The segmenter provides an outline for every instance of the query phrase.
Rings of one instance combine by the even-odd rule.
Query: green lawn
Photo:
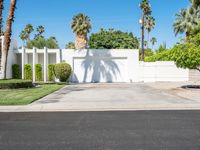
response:
[[[0,89],[0,105],[24,105],[29,104],[49,94],[58,90],[63,87],[64,87],[64,85],[50,84],[48,85],[41,85],[40,87],[25,89],[14,89],[4,90]]]

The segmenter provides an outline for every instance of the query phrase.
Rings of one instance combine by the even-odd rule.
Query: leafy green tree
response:
[[[154,52],[150,49],[145,49],[144,54],[145,52],[145,58],[148,57],[155,55],[154,54]],[[142,51],[140,49],[139,54],[139,59],[142,60]]]
[[[65,47],[67,49],[75,49],[75,43],[73,42],[68,42]]]
[[[88,43],[90,48],[93,49],[133,49],[138,48],[138,39],[135,37],[134,37],[132,33],[129,33],[116,30],[112,29],[107,30],[103,29],[100,30],[100,31],[96,33],[91,35]]]
[[[59,47],[58,42],[55,37],[51,37],[47,39],[46,40],[46,47],[50,49],[58,49]]]
[[[165,41],[164,43],[160,45],[158,49],[157,48],[156,53],[160,53],[167,50]]]
[[[153,55],[151,55],[147,57],[145,57],[145,62],[149,62],[162,61],[173,61],[173,54],[171,50],[166,50],[162,51]]]
[[[198,46],[192,43],[187,43],[185,44],[180,44],[174,47],[173,49],[174,55],[173,54],[173,59],[176,63],[177,67],[184,68],[192,69],[196,69],[196,70],[200,71],[200,46]]]
[[[40,37],[40,35],[38,38],[31,40],[27,42],[27,48],[32,49],[34,47],[38,48],[39,49],[44,49],[42,48],[46,47],[50,49],[55,49],[59,48],[57,41],[55,38],[56,37],[51,37],[47,39],[43,38],[45,37]]]
[[[87,16],[81,13],[77,15],[73,17],[73,18],[72,22],[71,27],[73,31],[76,35],[76,39],[75,44],[76,49],[85,49],[87,46],[87,35],[90,31],[92,27],[90,22],[90,18]]]

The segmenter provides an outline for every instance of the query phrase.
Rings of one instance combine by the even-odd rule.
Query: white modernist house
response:
[[[60,49],[46,49],[48,48],[40,49],[32,48],[34,49],[27,49],[23,48],[18,50],[16,42],[12,42],[8,58],[7,77],[10,78],[12,77],[12,64],[18,64],[21,66],[22,76],[22,80],[24,77],[24,64],[31,64],[33,68],[33,81],[35,81],[35,64],[42,64],[43,68],[43,78],[44,82],[48,82],[47,74],[48,64],[54,64],[59,63],[64,61],[68,63],[72,66],[73,72],[70,81],[78,83],[103,82],[128,82],[126,83],[135,82],[145,82],[168,81],[189,81],[189,70],[177,68],[174,62],[158,62],[148,63],[139,61],[139,50],[122,50],[124,49],[116,50],[105,50],[107,49],[99,50],[94,50],[90,49],[86,50]],[[2,78],[2,74],[0,71],[0,78]]]

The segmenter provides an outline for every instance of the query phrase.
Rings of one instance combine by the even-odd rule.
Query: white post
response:
[[[56,63],[61,63],[62,59],[61,56],[62,58],[61,53],[62,50],[60,48],[56,54]]]
[[[47,70],[48,66],[48,50],[45,46],[44,48],[44,69],[43,67],[44,71],[44,82],[47,82],[48,78],[47,80],[47,74],[48,68]]]
[[[25,79],[24,75],[24,71],[25,61],[25,57],[26,53],[25,55],[26,51],[24,47],[22,47],[22,52],[21,56],[22,60],[22,65],[21,63],[22,67],[22,72],[21,70],[22,74],[22,79]]]
[[[33,51],[33,64],[32,62],[33,73],[32,78],[33,76],[33,82],[37,81],[36,80],[35,74],[35,70],[36,58],[36,48],[34,46]]]
[[[4,77],[4,69],[2,65],[2,54],[1,56],[0,60],[1,58],[0,65],[0,70],[2,73]],[[1,36],[1,48],[3,51],[4,47],[4,36]]]

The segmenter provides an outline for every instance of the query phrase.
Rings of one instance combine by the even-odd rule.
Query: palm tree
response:
[[[191,7],[187,9],[182,9],[179,14],[176,14],[176,20],[173,25],[174,29],[175,35],[178,35],[180,33],[184,33],[186,34],[186,38],[188,38],[188,37],[192,31],[198,24],[200,19],[199,16],[196,16],[196,12],[197,10],[195,8]]]
[[[145,20],[146,20],[145,23],[145,29],[146,29],[148,34],[147,41],[147,48],[149,48],[149,37],[150,33],[152,30],[153,28],[154,30],[155,24],[155,19],[151,16],[147,16]]]
[[[0,35],[2,35],[3,31],[2,32],[3,24],[3,9],[4,7],[3,6],[4,0],[0,0]]]
[[[4,75],[4,79],[6,79],[7,65],[7,61],[8,53],[11,41],[12,28],[12,24],[14,20],[14,15],[16,7],[16,4],[17,0],[10,0],[10,6],[9,10],[6,24],[6,28],[4,36],[4,47],[2,51],[2,60],[1,62]]]
[[[148,41],[144,41],[145,50],[146,49],[148,49],[147,44],[148,46]]]
[[[75,49],[75,45],[74,42],[68,42],[65,47],[67,49]]]
[[[151,14],[151,7],[149,1],[150,0],[142,0],[141,4],[140,2],[140,7],[142,11],[142,21],[141,19],[142,27],[142,60],[144,60],[144,37],[145,39],[144,31],[145,17]]]
[[[87,16],[81,13],[73,17],[71,27],[73,31],[76,35],[76,39],[75,44],[76,49],[85,49],[87,46],[87,35],[90,31],[92,27],[91,28],[90,18]]]
[[[36,30],[37,32],[36,36],[35,34],[35,39],[39,37],[44,37],[41,35],[45,32],[45,28],[41,25],[39,26],[38,26]]]
[[[26,41],[30,38],[29,37],[28,33],[24,30],[22,32],[21,30],[20,36],[19,36],[23,42],[23,46],[25,46]]]
[[[157,39],[154,37],[151,38],[152,47],[152,51],[154,49],[154,45],[157,43]]]
[[[31,24],[27,24],[24,30],[27,34],[28,36],[28,40],[30,40],[30,35],[34,30],[32,25]]]
[[[191,2],[193,7],[197,9],[199,9],[200,7],[200,0],[190,0],[190,2]]]
[[[4,35],[3,34],[3,30],[2,32],[3,28],[3,7],[4,9],[3,4],[4,1],[2,0],[0,0],[0,36]],[[2,48],[2,44],[0,44],[0,70],[1,68],[1,62]],[[1,43],[2,43],[1,39],[0,42]]]

